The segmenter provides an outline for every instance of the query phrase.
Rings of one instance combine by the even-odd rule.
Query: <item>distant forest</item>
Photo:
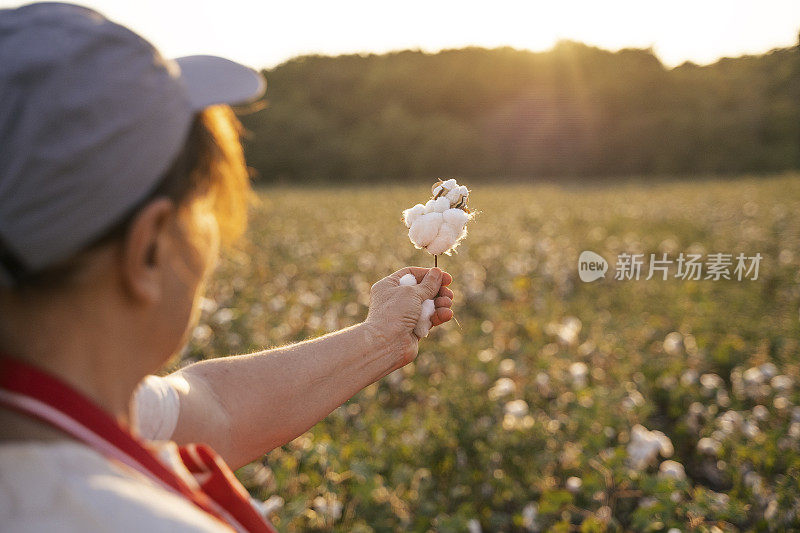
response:
[[[381,55],[307,56],[296,58],[264,72],[268,80],[267,107],[241,117],[250,134],[245,144],[248,160],[262,182],[359,182],[456,176],[482,180],[706,174],[768,173],[800,168],[800,46],[774,50],[763,55],[721,59],[708,67],[686,63],[670,70],[648,49],[628,49],[612,52],[565,40],[546,52],[537,53],[509,48],[492,49],[472,48],[448,50],[433,54],[411,50]]]

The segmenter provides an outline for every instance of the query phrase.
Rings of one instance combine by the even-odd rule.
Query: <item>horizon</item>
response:
[[[733,60],[742,58],[763,56],[778,50],[785,50],[800,45],[800,35],[798,35],[798,41],[793,44],[778,46],[760,52],[746,53],[733,56],[721,56],[708,63],[697,63],[688,59],[680,63],[672,65],[666,63],[658,55],[652,46],[644,47],[638,47],[634,46],[611,49],[572,39],[561,39],[548,48],[540,50],[534,50],[507,45],[491,46],[471,45],[443,48],[431,51],[419,48],[396,49],[377,52],[372,51],[341,53],[332,54],[326,53],[308,53],[290,57],[278,64],[267,67],[260,67],[261,70],[270,71],[294,60],[308,57],[334,58],[353,56],[367,57],[372,56],[385,56],[409,52],[420,53],[427,55],[434,55],[445,52],[464,50],[475,48],[489,51],[509,49],[519,52],[525,52],[535,54],[546,54],[551,52],[562,43],[573,43],[613,54],[626,50],[647,51],[651,52],[668,71],[686,64],[692,64],[699,67],[711,66],[723,60]]]
[[[500,0],[488,10],[484,4],[443,1],[432,4],[411,0],[400,9],[359,0],[345,0],[334,5],[304,1],[270,6],[245,0],[231,0],[223,4],[212,0],[159,2],[148,0],[132,3],[121,0],[89,0],[77,3],[93,9],[143,35],[168,57],[198,54],[212,54],[227,57],[258,69],[268,70],[297,57],[383,54],[413,49],[428,53],[469,47],[494,48],[508,47],[540,53],[551,49],[560,41],[568,40],[614,52],[623,49],[650,49],[667,69],[689,61],[698,65],[710,65],[722,58],[764,54],[774,49],[796,46],[800,29],[800,7],[795,0],[769,0],[758,2],[710,0],[699,5],[689,0],[653,2],[643,5],[632,0],[613,0],[600,4],[583,0],[566,0],[557,4]],[[0,0],[0,7],[15,7],[28,3],[15,0]]]

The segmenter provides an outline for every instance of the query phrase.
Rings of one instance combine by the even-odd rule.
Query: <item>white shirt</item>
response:
[[[171,439],[178,421],[180,402],[178,394],[168,377],[160,377],[149,375],[143,379],[135,391],[131,405],[131,423],[140,436],[146,440],[165,441]]]
[[[195,533],[226,532],[230,530],[183,498],[165,490],[138,472],[107,458],[83,444],[71,441],[52,442],[20,442],[0,444],[0,529],[5,533],[100,532]],[[196,483],[179,458],[176,444],[167,441],[174,431],[179,409],[179,397],[167,379],[149,376],[135,392],[132,410],[140,435],[149,440],[164,440],[158,443],[158,454],[169,467],[188,482]]]
[[[193,533],[230,532],[230,530],[183,498],[165,490],[140,474],[121,464],[113,462],[83,444],[69,441],[43,443],[33,442],[0,444],[0,528],[4,533],[101,532]]]

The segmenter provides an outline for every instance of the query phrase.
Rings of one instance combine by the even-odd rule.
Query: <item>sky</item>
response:
[[[429,51],[473,45],[489,47],[508,46],[539,51],[548,49],[560,39],[570,39],[612,50],[629,47],[652,48],[665,64],[672,67],[689,60],[699,64],[713,63],[720,57],[759,53],[796,44],[800,27],[800,0],[584,0],[522,1],[494,0],[490,2],[418,0],[389,1],[373,0],[285,0],[281,2],[238,0],[88,0],[77,3],[96,9],[108,17],[133,29],[155,44],[168,57],[197,54],[221,55],[257,68],[269,68],[301,54],[379,53],[410,48]],[[28,2],[0,0],[0,7],[15,7]]]

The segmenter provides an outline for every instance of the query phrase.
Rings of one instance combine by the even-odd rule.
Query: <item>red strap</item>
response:
[[[175,473],[167,467],[133,435],[119,425],[111,416],[80,393],[54,376],[20,361],[0,355],[0,404],[41,420],[67,433],[111,459],[122,462],[144,474],[164,488],[181,495],[210,515],[237,530],[261,533],[271,533],[275,531],[252,506],[247,493],[221,458],[207,446],[191,446],[181,452],[181,459],[196,455],[187,466],[191,473],[202,474],[201,491],[190,487]]]
[[[191,444],[180,448],[181,458],[188,469],[197,479],[201,486],[202,490],[228,511],[239,519],[240,523],[247,529],[251,531],[257,531],[258,524],[251,522],[248,517],[254,514],[258,519],[258,523],[263,523],[261,516],[253,512],[250,496],[221,457],[209,447],[203,444]]]

